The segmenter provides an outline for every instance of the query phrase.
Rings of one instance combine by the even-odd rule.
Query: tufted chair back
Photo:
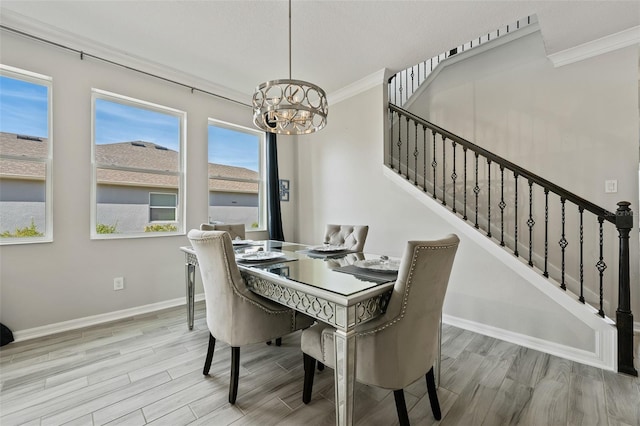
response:
[[[338,225],[332,224],[328,224],[325,231],[324,242],[328,242],[333,245],[344,245],[347,249],[359,252],[363,252],[368,230],[368,226]]]
[[[207,231],[217,230],[220,231],[228,231],[232,240],[238,238],[245,240],[245,224],[208,224],[204,223],[200,225],[200,230]]]

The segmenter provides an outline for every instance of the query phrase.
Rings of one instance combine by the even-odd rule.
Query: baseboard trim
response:
[[[19,342],[83,328],[141,315],[179,306],[186,305],[186,301],[184,297],[174,299],[107,313],[80,318],[28,329],[13,332],[15,342]],[[195,302],[204,300],[204,293],[195,294]]]
[[[616,371],[614,349],[617,344],[617,338],[614,327],[610,332],[599,332],[595,330],[596,336],[596,345],[595,352],[588,351],[556,343],[487,325],[454,316],[443,314],[443,322],[450,325],[532,349],[595,367],[605,369],[611,371]]]

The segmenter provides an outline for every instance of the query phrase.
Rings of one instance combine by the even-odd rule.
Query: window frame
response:
[[[0,158],[10,160],[31,162],[44,164],[45,168],[45,230],[43,237],[22,237],[0,238],[0,246],[6,245],[27,244],[48,243],[53,242],[54,238],[53,225],[53,174],[52,170],[53,162],[53,77],[2,64],[0,64],[0,75],[22,81],[47,87],[47,140],[48,146],[46,158],[41,158],[25,156],[17,156],[0,154]]]
[[[90,208],[90,238],[93,240],[161,237],[175,235],[185,235],[186,199],[186,128],[187,113],[177,109],[130,97],[96,88],[91,88],[91,160],[92,178]],[[145,109],[164,114],[171,115],[177,118],[179,123],[179,170],[176,172],[120,166],[109,164],[98,163],[96,159],[96,102],[99,99],[138,108]],[[173,176],[178,177],[178,189],[175,221],[149,222],[150,223],[171,223],[176,225],[176,231],[156,232],[138,232],[99,234],[96,229],[97,224],[97,191],[98,187],[97,176],[98,169],[105,169]],[[151,207],[149,204],[149,217]]]
[[[247,228],[245,227],[246,231],[258,232],[267,230],[266,191],[266,133],[262,131],[217,119],[212,118],[208,118],[207,127],[207,133],[210,126],[220,127],[229,130],[251,134],[259,137],[258,162],[258,174],[259,178],[258,182],[258,228]],[[255,180],[233,179],[226,179],[222,177],[214,176],[209,176],[208,171],[208,163],[209,145],[207,142],[207,217],[209,217],[209,209],[211,206],[209,203],[210,190],[209,192],[209,179],[214,178],[221,180],[253,182],[257,182]]]

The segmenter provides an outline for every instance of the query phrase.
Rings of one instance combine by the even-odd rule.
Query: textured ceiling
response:
[[[636,26],[640,25],[640,1],[634,1],[410,1],[348,1],[292,0],[292,77],[316,83],[331,93],[384,68],[397,71],[529,15],[537,14],[548,55]],[[266,80],[288,77],[288,51],[287,0],[241,1],[21,1],[3,0],[0,4],[1,22],[8,26],[27,23],[29,27],[44,30],[51,38],[63,33],[67,45],[79,49],[98,45],[107,46],[122,55],[151,62],[228,89],[247,100],[257,84]]]

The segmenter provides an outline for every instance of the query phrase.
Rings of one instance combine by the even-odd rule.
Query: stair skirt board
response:
[[[609,331],[604,330],[598,331],[594,330],[596,347],[594,352],[587,351],[514,332],[452,316],[443,314],[443,323],[505,341],[583,364],[612,371],[617,371],[616,349],[617,345],[617,335],[615,327],[611,327]]]
[[[545,278],[536,270],[530,267],[523,258],[518,258],[482,233],[451,212],[447,206],[443,206],[439,200],[435,200],[386,165],[382,165],[383,175],[403,189],[417,200],[455,228],[456,232],[471,240],[532,286],[593,331],[595,343],[595,347],[593,352],[560,344],[546,340],[460,318],[444,315],[450,324],[476,332],[582,363],[613,371],[617,371],[617,336],[615,324],[611,319],[599,317],[595,308],[587,304],[578,303],[576,296],[569,291],[563,291],[549,279]]]

